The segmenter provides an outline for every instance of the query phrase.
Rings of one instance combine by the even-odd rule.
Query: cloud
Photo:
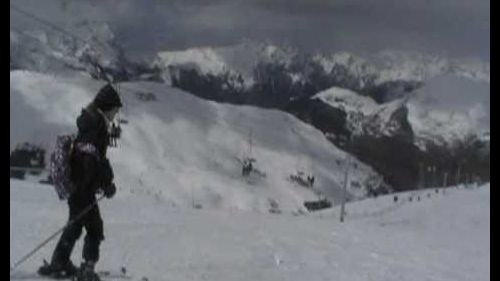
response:
[[[42,16],[61,23],[84,17],[89,19],[109,21],[129,50],[137,53],[202,45],[224,45],[237,43],[243,38],[275,41],[279,43],[288,43],[307,50],[370,52],[375,52],[387,49],[402,49],[436,53],[459,57],[479,57],[489,61],[490,53],[490,4],[489,0],[331,0],[226,0],[205,1],[185,0],[144,0],[140,1],[124,0],[82,0],[78,1],[60,0],[16,0],[14,3]],[[18,17],[11,17],[11,26],[13,21],[27,23]]]

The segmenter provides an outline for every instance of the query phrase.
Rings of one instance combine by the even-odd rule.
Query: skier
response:
[[[252,161],[248,158],[244,160],[242,170],[242,174],[243,176],[247,176],[250,175],[250,174],[253,169]]]
[[[75,276],[77,280],[100,280],[94,270],[95,265],[99,258],[99,245],[104,238],[103,231],[103,222],[97,204],[81,217],[75,220],[83,210],[95,203],[95,194],[102,191],[107,198],[112,198],[116,191],[116,187],[113,181],[113,171],[106,156],[107,147],[110,143],[109,125],[122,105],[118,92],[109,84],[100,89],[94,99],[81,113],[76,122],[78,129],[70,164],[71,170],[71,179],[77,190],[68,197],[69,213],[69,221],[76,220],[65,228],[53,253],[50,264],[45,264],[37,270],[40,275],[52,277],[66,277]],[[84,227],[86,232],[83,249],[83,261],[79,269],[74,266],[70,259],[71,253],[76,242],[81,235]],[[93,149],[96,153],[89,153],[89,149]]]
[[[315,179],[315,177],[311,175],[307,177],[308,183],[309,183],[309,187],[313,187]]]

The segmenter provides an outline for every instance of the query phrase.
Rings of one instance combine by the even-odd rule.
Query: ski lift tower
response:
[[[347,200],[347,191],[349,183],[349,171],[351,162],[351,158],[349,153],[346,148],[346,157],[345,162],[346,164],[344,176],[344,181],[342,195],[342,201],[340,213],[340,222],[344,222],[345,212],[345,204]],[[349,136],[348,143],[348,147],[351,147],[352,141],[352,136]]]
[[[253,169],[253,163],[257,162],[256,161],[252,156],[252,145],[253,147],[252,138],[252,131],[251,129],[249,133],[248,144],[248,153],[244,153],[247,155],[244,155],[242,163],[243,165],[242,169],[243,176],[247,176],[250,175],[250,174]]]
[[[252,158],[252,144],[253,146],[252,139],[252,130],[250,130],[249,135],[249,157]]]

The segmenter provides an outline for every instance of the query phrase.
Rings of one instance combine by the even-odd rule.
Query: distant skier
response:
[[[309,187],[313,187],[315,179],[315,177],[311,175],[307,177],[308,182],[309,186]]]
[[[110,143],[110,136],[109,129],[111,123],[122,104],[118,94],[112,86],[108,84],[101,89],[91,103],[83,110],[77,120],[78,133],[76,137],[70,163],[71,171],[71,179],[77,189],[70,196],[68,200],[69,210],[69,220],[74,222],[65,229],[53,253],[50,264],[46,264],[39,268],[38,273],[43,276],[58,277],[76,276],[76,280],[89,281],[100,280],[94,270],[95,265],[99,258],[99,245],[104,238],[103,231],[103,223],[97,203],[92,209],[76,221],[75,219],[81,212],[94,203],[96,199],[95,194],[101,190],[107,198],[111,198],[116,192],[116,188],[113,182],[113,171],[106,156],[107,147]],[[81,236],[83,227],[86,231],[83,248],[83,262],[78,270],[69,259],[76,242]]]
[[[251,160],[247,159],[245,159],[243,163],[242,171],[242,175],[245,176],[249,176],[253,169],[253,165]]]

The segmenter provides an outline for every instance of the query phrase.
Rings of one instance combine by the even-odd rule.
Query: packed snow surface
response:
[[[344,223],[338,222],[338,208],[315,215],[295,216],[287,214],[278,215],[250,212],[174,208],[162,201],[143,195],[127,196],[119,191],[115,197],[100,204],[105,224],[105,238],[101,247],[102,253],[97,269],[115,269],[125,265],[135,281],[145,276],[151,280],[215,280],[272,280],[301,281],[305,280],[374,281],[465,281],[490,280],[490,188],[489,184],[476,188],[447,188],[446,193],[423,190],[418,193],[401,193],[397,203],[393,203],[393,195],[346,204],[347,216]],[[58,201],[52,187],[24,181],[10,180],[10,260],[15,261],[64,224],[67,212],[65,203]],[[35,271],[44,258],[49,258],[56,241],[54,240],[18,268],[22,271]],[[73,257],[75,264],[80,262],[81,244],[77,244]],[[412,194],[415,200],[407,201]],[[417,195],[423,199],[416,202]]]

